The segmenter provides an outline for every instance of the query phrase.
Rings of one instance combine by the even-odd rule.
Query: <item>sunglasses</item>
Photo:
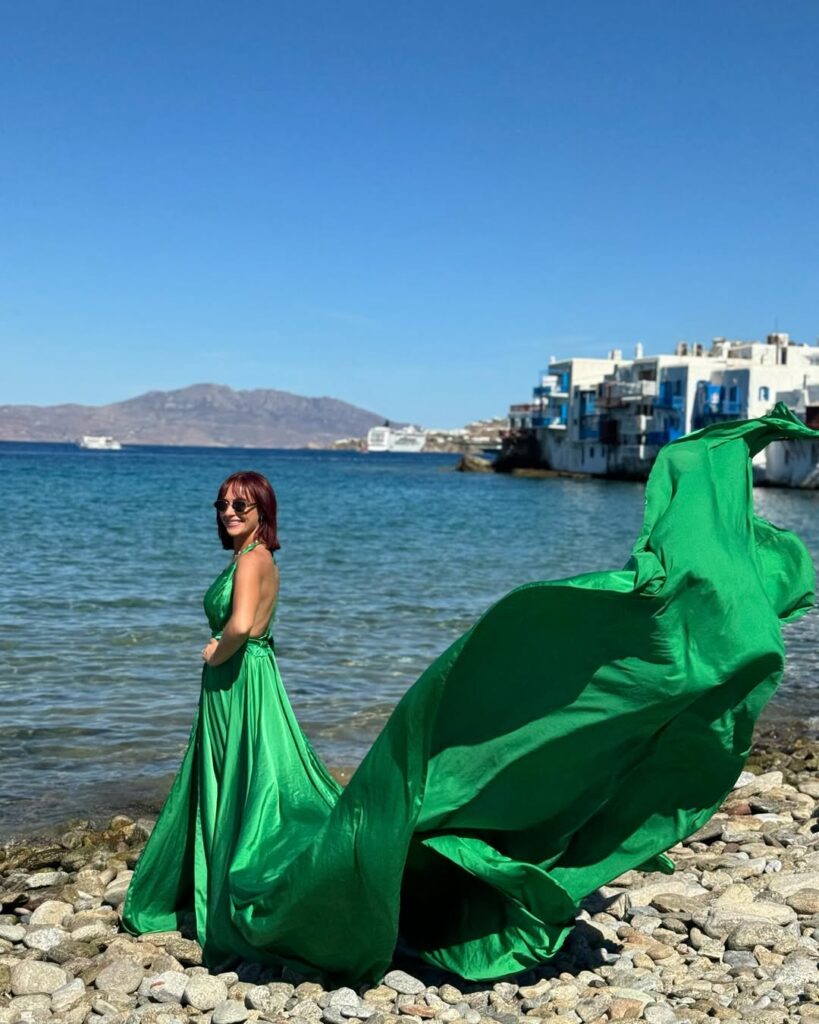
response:
[[[256,503],[249,503],[244,499],[238,498],[231,501],[221,498],[214,501],[214,506],[217,511],[221,513],[226,511],[232,505],[234,512],[239,515],[243,515],[247,510],[256,507]]]

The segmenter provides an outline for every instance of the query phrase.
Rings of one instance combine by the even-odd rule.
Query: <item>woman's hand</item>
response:
[[[219,641],[213,637],[202,650],[202,657],[205,662],[209,664],[211,663],[211,659],[218,645]]]

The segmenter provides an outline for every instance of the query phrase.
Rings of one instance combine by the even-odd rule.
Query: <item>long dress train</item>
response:
[[[812,561],[798,537],[754,516],[750,458],[773,439],[817,437],[780,403],[769,415],[754,420],[713,425],[662,448],[647,485],[644,524],[625,569],[520,586],[499,601],[433,662],[403,697],[344,791],[316,757],[292,713],[269,642],[255,640],[218,668],[204,667],[200,701],[183,762],[135,871],[123,909],[123,924],[133,933],[176,928],[186,912],[195,909],[198,937],[209,967],[232,954],[263,963],[285,963],[334,983],[374,982],[384,974],[399,940],[424,960],[472,980],[496,979],[544,961],[557,951],[570,931],[578,901],[629,868],[674,871],[665,851],[705,823],[731,789],[749,752],[754,722],[781,679],[785,658],[780,628],[812,607],[814,580]],[[231,613],[232,570],[229,566],[204,598],[210,626],[219,631]]]

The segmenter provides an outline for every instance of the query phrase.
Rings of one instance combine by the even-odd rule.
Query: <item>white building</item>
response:
[[[605,475],[645,477],[662,445],[706,424],[720,420],[752,418],[768,411],[776,401],[784,401],[811,424],[819,422],[819,348],[792,342],[787,334],[772,334],[764,342],[715,339],[707,352],[702,344],[679,343],[674,354],[645,356],[639,344],[633,359],[623,360],[620,350],[613,350],[606,359],[579,358],[550,363],[532,394],[539,409],[531,416],[544,462],[554,469]],[[819,486],[819,446],[804,442],[774,443],[754,461],[758,479],[795,486]]]
[[[533,415],[532,424],[538,432],[543,460],[553,469],[593,473],[606,473],[606,457],[600,442],[596,403],[597,390],[601,381],[615,370],[623,354],[615,349],[607,358],[576,358],[552,363],[541,375],[540,384],[533,389],[533,398],[539,405],[539,412]]]
[[[511,431],[520,431],[531,430],[533,426],[532,418],[539,413],[539,406],[532,402],[518,403],[510,405],[506,423]]]
[[[714,358],[725,362],[725,366],[700,383],[693,412],[692,425],[696,428],[718,420],[756,417],[768,411],[775,402],[782,401],[813,425],[817,419],[815,399],[819,380],[819,348],[792,342],[786,333],[768,335],[766,342],[741,342],[715,339],[713,346]],[[754,459],[755,475],[759,481],[792,486],[817,487],[817,460],[819,449],[814,442],[774,442]]]

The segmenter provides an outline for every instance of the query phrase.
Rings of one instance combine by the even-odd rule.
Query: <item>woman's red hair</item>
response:
[[[269,481],[261,474],[254,471],[239,471],[226,478],[219,487],[218,498],[223,498],[232,484],[236,497],[241,497],[250,502],[255,503],[259,517],[258,538],[271,552],[280,548],[277,536],[277,503],[275,493]],[[224,548],[230,550],[233,546],[233,540],[225,528],[217,510],[216,523],[220,539]]]

